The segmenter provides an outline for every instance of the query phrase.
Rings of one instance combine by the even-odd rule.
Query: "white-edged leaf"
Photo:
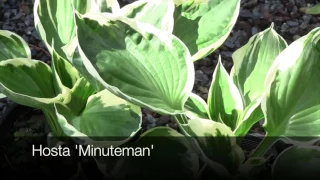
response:
[[[320,71],[320,63],[319,59],[320,55],[320,28],[314,28],[311,32],[295,41],[290,45],[277,57],[268,74],[266,79],[265,86],[267,88],[266,95],[262,102],[262,107],[265,117],[264,129],[266,130],[268,136],[285,137],[289,140],[305,141],[310,144],[320,136],[320,85],[319,81]]]
[[[206,56],[214,51],[222,45],[229,35],[238,17],[239,12],[240,8],[240,0],[185,0],[183,1],[179,0],[175,0],[176,8],[174,14],[174,27],[173,34],[179,38],[185,43],[193,57],[193,61],[198,60]]]
[[[209,115],[208,106],[204,100],[201,97],[194,93],[191,93],[190,97],[188,99],[185,104],[186,114],[190,119],[197,118],[209,119]]]
[[[147,23],[153,25],[157,28],[167,31],[172,34],[173,28],[173,24],[174,22],[173,15],[175,7],[173,0],[139,0],[127,5],[122,8],[121,7],[120,13],[128,17],[129,18],[133,18],[140,22],[145,23]]]
[[[108,91],[104,90],[89,97],[87,104],[80,115],[74,116],[70,113],[57,105],[55,107],[57,117],[60,125],[66,135],[71,137],[77,142],[84,145],[91,145],[103,147],[107,147],[111,145],[118,146],[126,142],[140,130],[142,114],[140,108],[122,99],[117,97]]]
[[[213,74],[212,82],[209,90],[208,99],[208,103],[210,118],[215,121],[219,121],[225,124],[233,130],[236,128],[242,115],[243,109],[243,103],[239,91],[233,82],[231,78],[223,66],[221,61],[221,57],[219,57],[219,61]]]
[[[177,114],[183,112],[184,105],[192,90],[194,81],[194,68],[189,51],[183,43],[177,38],[170,34],[155,28],[152,25],[141,23],[133,19],[129,19],[125,17],[112,14],[99,14],[91,13],[84,16],[77,14],[76,18],[78,29],[78,40],[81,51],[79,52],[82,58],[82,62],[92,77],[111,92],[120,97],[134,104],[151,109],[156,112],[163,114]]]

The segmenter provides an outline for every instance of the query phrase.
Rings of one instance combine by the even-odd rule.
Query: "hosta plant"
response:
[[[96,158],[99,169],[107,175],[121,178],[130,177],[143,177],[164,179],[182,177],[186,179],[201,178],[209,170],[214,177],[233,178],[239,176],[251,177],[259,173],[267,161],[263,156],[278,139],[296,145],[304,144],[303,147],[294,146],[282,152],[273,165],[272,174],[275,178],[290,178],[290,174],[284,164],[296,161],[296,166],[290,167],[293,171],[307,172],[308,170],[299,168],[303,162],[301,158],[315,158],[319,156],[319,150],[310,146],[319,139],[320,131],[320,85],[319,81],[320,53],[320,28],[316,28],[288,46],[284,39],[274,30],[273,25],[251,38],[248,43],[233,53],[234,65],[229,75],[220,58],[213,74],[207,102],[192,92],[195,74],[193,62],[204,58],[221,46],[230,33],[238,17],[241,0],[140,0],[120,8],[116,0],[86,0],[64,1],[36,0],[34,5],[35,27],[42,40],[51,54],[52,60],[51,67],[38,60],[31,60],[29,46],[17,35],[7,31],[0,31],[0,46],[0,92],[15,102],[32,107],[42,109],[54,135],[58,137],[71,137],[76,143],[107,148],[111,146],[127,147],[154,146],[155,150],[151,157],[134,157]],[[141,107],[163,115],[171,115],[176,121],[179,127],[179,131],[166,127],[156,127],[141,134],[140,130],[142,118]],[[240,147],[242,139],[256,123],[264,118],[265,138],[248,160]],[[308,151],[310,156],[303,156]]]

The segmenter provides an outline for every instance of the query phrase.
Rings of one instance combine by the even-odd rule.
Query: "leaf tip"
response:
[[[272,22],[270,26],[270,29],[274,29],[274,22]]]

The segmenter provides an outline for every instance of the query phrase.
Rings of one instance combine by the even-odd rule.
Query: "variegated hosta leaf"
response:
[[[105,88],[97,81],[95,79],[93,76],[92,77],[85,66],[84,67],[83,59],[87,57],[83,56],[80,55],[81,49],[79,48],[78,39],[79,38],[74,38],[72,41],[65,46],[63,47],[63,51],[66,53],[68,60],[73,66],[73,67],[77,69],[81,75],[82,76],[86,79],[97,92],[101,91]]]
[[[315,28],[311,32],[294,42],[277,57],[268,74],[266,80],[266,95],[262,102],[262,109],[265,115],[265,121],[264,128],[267,132],[267,136],[284,136],[291,140],[310,141],[320,136],[320,85],[319,81],[320,73],[320,28]]]
[[[286,42],[273,28],[273,23],[269,28],[251,37],[248,43],[236,51],[232,56],[234,64],[232,73],[232,77],[234,82],[238,88],[243,98],[244,103],[245,107],[249,106],[251,102],[252,102],[261,96],[265,91],[264,82],[267,73],[275,59],[287,46]]]
[[[84,14],[88,12],[99,12],[103,13],[106,12],[115,13],[119,11],[120,10],[120,6],[117,0],[73,0],[73,4],[76,10],[78,10],[79,13]]]
[[[0,62],[0,91],[4,93],[10,99],[19,104],[42,109],[49,107],[55,103],[61,103],[70,101],[70,93],[66,88],[62,88],[60,92],[55,92],[53,81],[53,75],[51,70],[49,66],[44,63],[40,61],[28,59],[21,58],[17,58]]]
[[[87,12],[109,12],[118,11],[120,8],[118,2],[115,0],[67,0],[63,1],[47,0],[36,0],[34,6],[34,15],[35,27],[38,33],[42,40],[50,51],[53,52],[49,49],[53,48],[62,58],[67,59],[66,55],[61,48],[70,42],[75,36],[76,30],[75,31],[74,13],[74,9],[78,11],[83,14]],[[52,42],[54,42],[54,46],[52,47]]]
[[[238,136],[243,136],[247,134],[247,133],[254,124],[263,118],[263,114],[260,107],[261,97],[265,91],[264,83],[267,73],[275,59],[287,46],[287,44],[283,38],[273,29],[273,23],[269,28],[257,34],[251,38],[247,44],[239,49],[233,54],[233,58],[234,64],[231,74],[234,82],[238,88],[242,97],[245,109],[242,119],[236,132],[234,133]]]
[[[250,105],[245,108],[242,114],[242,116],[238,125],[234,130],[234,134],[239,137],[239,136],[244,137],[249,131],[255,123],[264,118],[264,116],[261,107],[260,107],[263,96],[259,97],[261,98],[258,98],[251,103]]]
[[[275,180],[283,180],[302,179],[315,180],[319,179],[320,173],[319,169],[320,163],[320,147],[316,146],[292,146],[282,152],[275,161],[272,168],[272,178]]]
[[[231,78],[223,66],[221,62],[221,57],[219,57],[219,61],[213,74],[212,82],[209,90],[208,101],[208,105],[209,109],[210,119],[221,122],[225,124],[233,130],[237,127],[243,111],[243,105],[241,97],[239,92],[237,88],[234,84]]]
[[[77,80],[72,89],[70,90],[72,98],[70,102],[69,102],[65,105],[70,108],[70,109],[74,115],[79,115],[85,107],[89,97],[95,93],[96,92],[94,88],[92,86],[85,78],[81,77],[81,78]]]
[[[142,134],[139,139],[132,143],[123,144],[125,145],[121,148],[150,148],[149,151],[143,151],[144,156],[132,156],[128,155],[122,158],[118,161],[121,168],[114,168],[113,175],[120,179],[125,179],[125,177],[130,177],[130,179],[150,179],[150,177],[157,179],[177,179],[194,180],[196,174],[199,170],[199,160],[189,143],[186,137],[170,128],[164,127],[157,127],[149,130]]]
[[[87,104],[80,115],[76,116],[64,109],[62,106],[56,105],[56,111],[57,119],[65,135],[69,136],[79,143],[82,144],[106,147],[111,145],[118,146],[127,141],[140,130],[142,114],[140,107],[131,104],[124,100],[117,97],[108,91],[107,90],[103,90],[89,97]]]
[[[74,85],[78,80],[81,76],[79,72],[67,61],[57,54],[57,53],[53,48],[51,53],[52,55],[52,71],[54,72],[55,86],[64,86],[70,89],[72,89]],[[55,88],[59,88],[61,87],[57,87]]]
[[[20,36],[15,33],[5,30],[0,30],[0,62],[6,60],[16,58],[26,58],[31,59],[31,52],[28,45]],[[0,92],[0,99],[6,97],[5,95]]]
[[[76,14],[77,29],[79,46],[81,50],[80,54],[83,58],[80,59],[92,77],[103,86],[116,95],[128,101],[141,107],[149,108],[156,112],[163,114],[177,114],[183,112],[184,105],[193,87],[194,79],[194,69],[189,52],[185,45],[177,38],[169,33],[160,30],[151,25],[138,22],[138,21],[121,16],[105,13],[104,15],[92,13],[88,13],[84,16]]]
[[[120,10],[120,13],[128,17],[129,18],[134,18],[139,22],[151,24],[160,29],[165,30],[171,33],[172,33],[173,29],[173,21],[174,23],[173,15],[175,7],[173,0],[139,0],[125,6]]]
[[[34,15],[35,27],[39,35],[49,50],[52,48],[58,53],[58,55],[66,59],[65,55],[61,48],[69,42],[75,35],[74,17],[73,12],[72,1],[68,0],[64,1],[40,0],[36,0],[34,6]],[[54,47],[51,47],[52,42],[54,42]]]
[[[31,59],[31,52],[28,45],[20,36],[15,33],[5,30],[0,30],[0,61],[17,58],[26,58]]]
[[[240,0],[183,0],[176,0],[175,3],[177,7],[176,8],[174,14],[174,27],[173,34],[175,35],[185,43],[193,57],[193,61],[198,60],[206,56],[214,51],[222,45],[229,35],[238,17],[240,6]]]
[[[199,96],[197,94],[191,93],[190,97],[188,99],[185,104],[186,115],[187,115],[189,119],[198,118],[209,119],[209,115],[208,106],[204,100]]]
[[[207,119],[202,119],[198,118],[189,120],[188,125],[185,129],[188,134],[196,139],[199,145],[208,158],[213,161],[221,164],[228,169],[231,174],[235,173],[240,165],[244,160],[244,153],[240,147],[236,144],[236,138],[233,133],[231,129],[224,124]]]

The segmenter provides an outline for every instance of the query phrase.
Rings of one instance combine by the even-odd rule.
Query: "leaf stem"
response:
[[[275,139],[270,137],[269,138],[267,134],[266,134],[263,140],[262,141],[255,150],[252,154],[251,157],[263,157],[264,155],[275,142]]]
[[[47,120],[49,126],[51,130],[53,135],[57,137],[59,137],[64,135],[62,130],[59,124],[57,124],[57,120],[50,114],[51,113],[45,110],[42,110]]]
[[[202,160],[206,165],[206,167],[210,167],[213,170],[220,176],[226,179],[234,179],[224,166],[209,159],[208,158],[203,151],[195,138],[189,135],[183,126],[187,126],[188,122],[188,121],[187,117],[183,114],[180,115],[175,115],[173,116],[182,132],[182,134],[184,134],[189,141],[192,148],[194,149],[198,156],[200,160]]]
[[[196,180],[200,180],[202,175],[203,175],[203,174],[207,167],[207,164],[204,164],[200,170],[197,174]]]

